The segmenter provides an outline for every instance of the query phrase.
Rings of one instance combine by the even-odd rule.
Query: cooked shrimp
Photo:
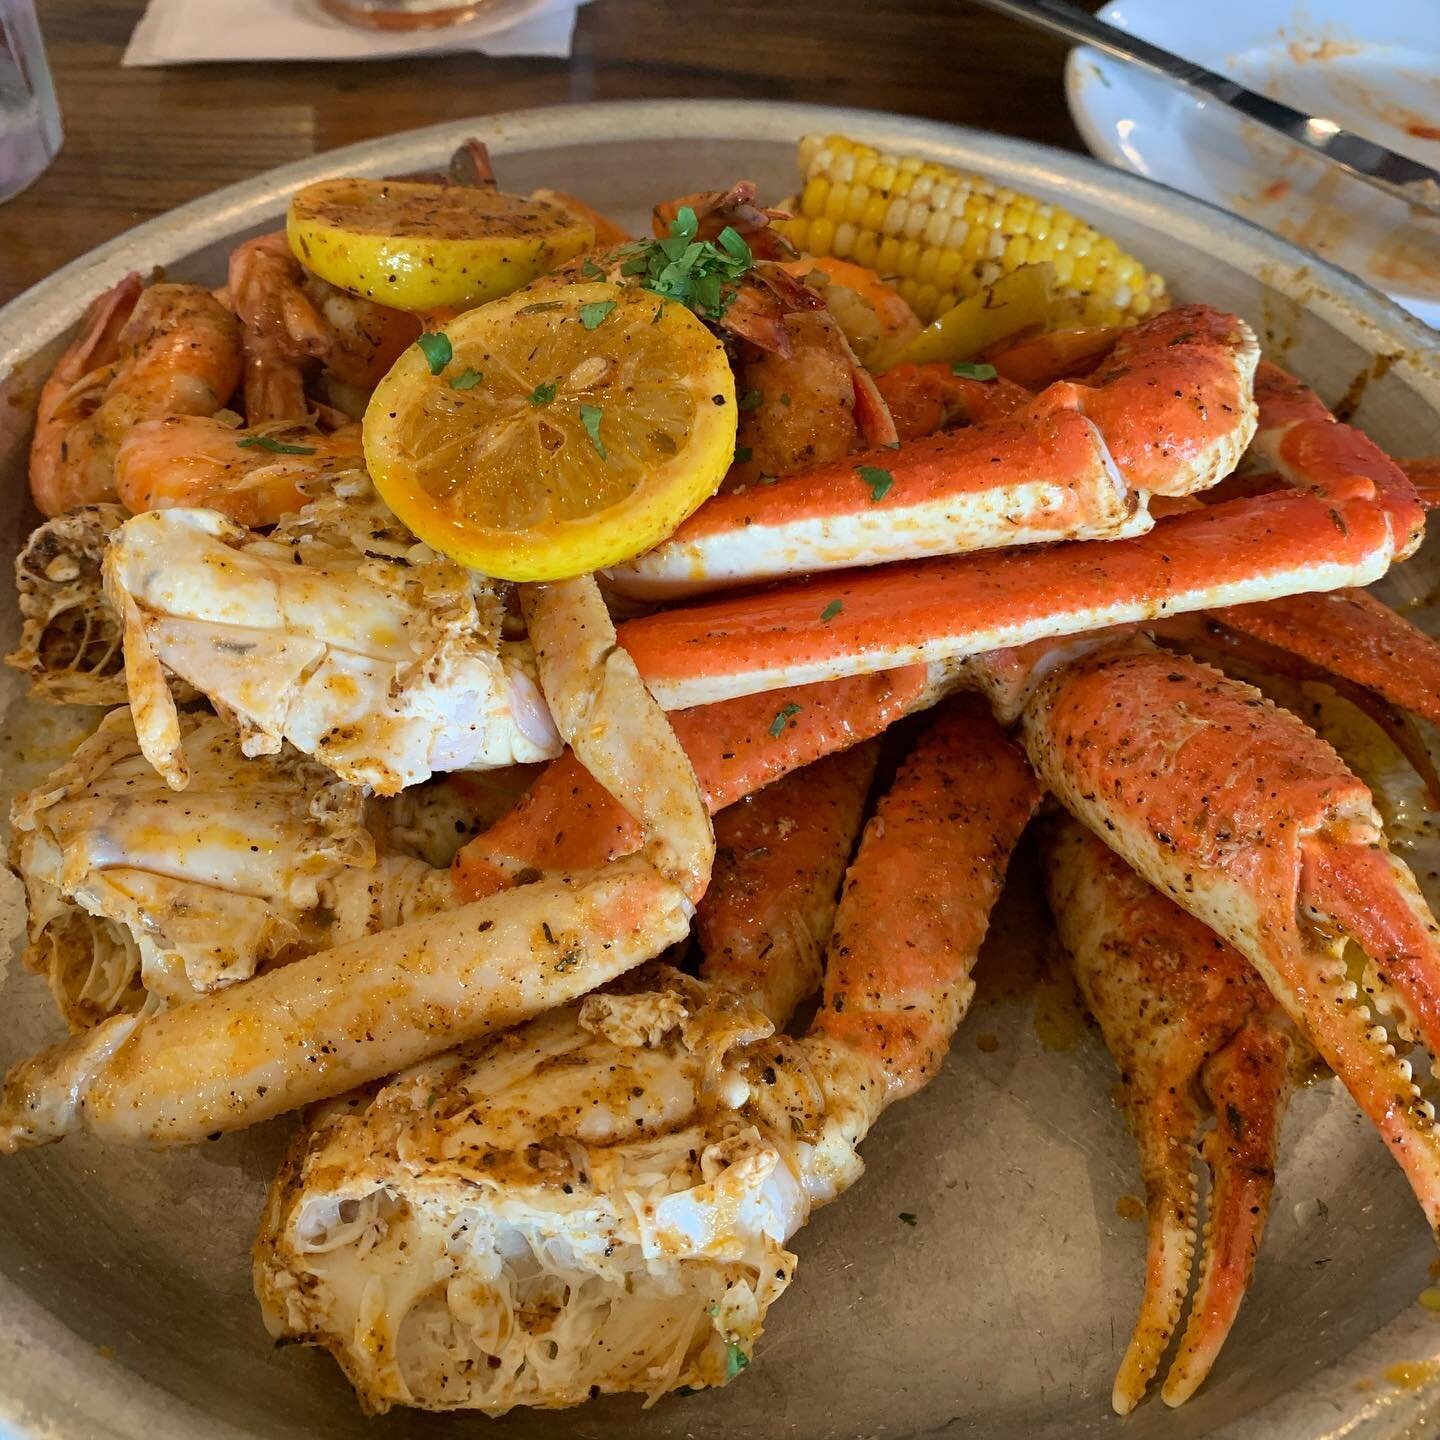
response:
[[[352,423],[326,435],[310,424],[272,424],[240,430],[212,417],[173,416],[137,424],[121,444],[116,459],[116,486],[122,504],[133,513],[178,506],[211,508],[248,527],[269,527],[329,489],[336,475],[364,468],[360,426]]]
[[[842,458],[858,446],[860,436],[856,418],[855,366],[837,321],[824,310],[787,314],[782,323],[790,343],[788,354],[765,351],[742,367],[740,391],[741,416],[737,436],[737,451],[749,457],[731,469],[731,479],[742,483],[791,473],[807,465]]]
[[[240,335],[234,316],[201,285],[157,284],[145,290],[132,274],[96,300],[88,312],[81,335],[68,349],[42,389],[30,459],[30,486],[37,507],[48,517],[78,506],[115,499],[115,452],[128,430],[141,421],[172,415],[210,416],[227,402],[241,375]]]
[[[338,383],[367,390],[373,387],[419,332],[419,322],[412,316],[350,294],[308,273],[291,252],[283,231],[255,237],[233,250],[229,266],[229,295],[243,326],[245,350],[245,413],[251,424],[307,416],[313,409],[304,392],[305,365],[319,360]]]
[[[802,278],[822,293],[832,314],[838,320],[860,359],[867,365],[897,356],[922,330],[921,322],[899,291],[870,267],[832,257],[806,257],[792,268],[799,269]]]

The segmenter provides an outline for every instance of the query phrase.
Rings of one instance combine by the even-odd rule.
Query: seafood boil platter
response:
[[[1440,1146],[1432,1103],[1440,1014],[1437,566],[1424,515],[1440,496],[1440,358],[1433,333],[1358,281],[1237,218],[1072,155],[936,124],[841,108],[667,101],[493,115],[351,148],[238,185],[124,235],[17,299],[0,318],[7,595],[3,771],[10,822],[0,1046],[0,1435],[38,1436],[554,1435],[1402,1436],[1426,1421],[1440,1374]]]

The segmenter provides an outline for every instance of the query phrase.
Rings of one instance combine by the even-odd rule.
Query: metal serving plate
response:
[[[1022,862],[978,971],[979,996],[939,1080],[885,1117],[865,1149],[869,1176],[798,1236],[799,1281],[773,1312],[754,1365],[731,1389],[656,1405],[614,1399],[562,1414],[519,1411],[501,1422],[403,1413],[366,1421],[328,1356],[269,1345],[249,1289],[248,1248],[285,1130],[277,1125],[179,1153],[110,1152],[82,1141],[0,1162],[0,1433],[29,1437],[434,1440],[486,1431],[513,1437],[955,1436],[1311,1440],[1321,1436],[1396,1437],[1424,1417],[1431,1387],[1394,1383],[1440,1362],[1440,1327],[1416,1302],[1435,1250],[1398,1170],[1335,1082],[1302,1093],[1286,1126],[1275,1213],[1251,1294],[1212,1381],[1178,1413],[1153,1399],[1125,1423],[1109,1413],[1109,1387],[1141,1293],[1142,1229],[1116,1207],[1140,1188],[1135,1153],[1112,1101],[1113,1067],[1050,969],[1040,897]],[[1396,454],[1440,450],[1440,365],[1434,335],[1377,294],[1237,218],[1079,157],[942,125],[858,111],[745,103],[661,101],[547,110],[465,121],[335,152],[230,188],[141,227],[60,271],[0,316],[1,540],[8,556],[30,527],[22,454],[36,384],[89,299],[131,268],[216,283],[235,238],[273,225],[296,186],[331,173],[386,174],[433,167],[470,133],[487,139],[508,188],[566,187],[641,227],[654,199],[753,176],[772,197],[793,189],[793,143],[802,132],[835,130],[987,173],[1078,210],[1170,277],[1176,297],[1204,299],[1247,315],[1276,353],[1334,400],[1348,393],[1363,424]],[[0,1063],[11,1063],[57,1032],[42,985],[14,963],[0,993]],[[58,718],[13,701],[0,728],[5,785],[13,789],[56,762]],[[1430,584],[1434,556],[1410,562],[1406,584]],[[17,883],[3,891],[12,936],[20,929]],[[6,636],[13,639],[14,601],[5,584]]]

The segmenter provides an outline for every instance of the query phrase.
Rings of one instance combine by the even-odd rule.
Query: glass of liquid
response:
[[[393,31],[442,28],[469,20],[489,7],[493,0],[320,0],[322,7],[331,14],[348,23],[368,28]]]
[[[60,148],[62,137],[60,116],[33,0],[0,0],[0,202],[24,190],[46,169]]]

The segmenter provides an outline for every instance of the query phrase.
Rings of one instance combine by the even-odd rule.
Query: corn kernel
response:
[[[854,224],[849,221],[841,221],[836,227],[831,253],[839,258],[848,258],[853,250],[857,233]]]
[[[821,216],[811,221],[807,247],[810,253],[821,256],[832,253],[835,228],[834,222],[827,217]]]
[[[871,268],[875,268],[880,241],[874,229],[860,226],[853,250],[853,257],[856,262]]]

